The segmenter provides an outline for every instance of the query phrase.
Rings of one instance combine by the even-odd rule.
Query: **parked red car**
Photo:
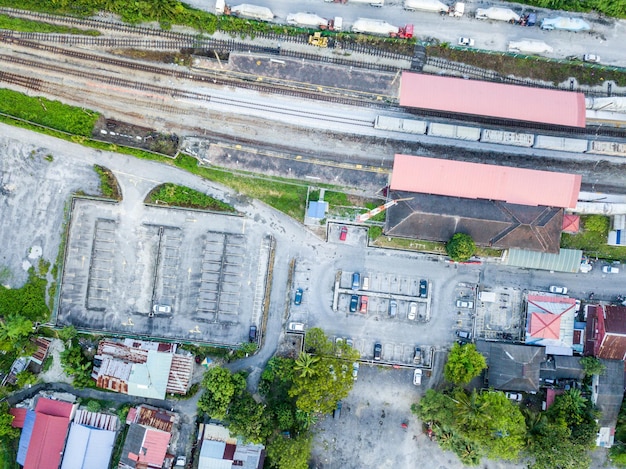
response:
[[[340,238],[339,236],[340,241],[345,241],[347,236],[348,230],[349,229],[345,226],[342,226],[340,233]]]

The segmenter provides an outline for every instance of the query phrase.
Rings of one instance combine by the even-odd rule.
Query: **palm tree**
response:
[[[300,377],[304,378],[313,376],[316,372],[312,365],[319,361],[319,358],[313,356],[306,352],[301,352],[295,362],[294,370],[300,372]]]
[[[456,397],[455,401],[457,405],[458,420],[461,424],[471,428],[477,428],[482,426],[489,417],[487,414],[487,409],[489,405],[487,402],[481,402],[476,391],[473,391],[469,396],[464,392],[460,392],[454,397]]]

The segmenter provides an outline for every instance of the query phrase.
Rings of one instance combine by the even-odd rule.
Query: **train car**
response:
[[[480,141],[482,142],[527,147],[532,147],[534,142],[534,134],[522,133],[490,129],[483,129],[482,132]]]
[[[433,136],[472,141],[479,141],[481,133],[481,129],[479,128],[470,127],[438,123],[430,123],[428,130],[428,135]]]
[[[583,153],[587,151],[588,147],[588,140],[571,138],[540,135],[536,135],[533,147],[540,149],[545,149],[578,153]]]

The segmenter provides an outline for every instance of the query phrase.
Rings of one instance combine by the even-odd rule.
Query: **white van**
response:
[[[369,290],[369,278],[368,276],[364,276],[362,282],[362,290]]]

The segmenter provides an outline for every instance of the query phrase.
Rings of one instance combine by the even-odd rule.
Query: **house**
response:
[[[108,469],[119,425],[118,416],[84,410],[78,410],[71,425],[60,469]]]
[[[526,297],[526,307],[527,317],[525,342],[529,345],[538,345],[546,347],[546,355],[573,355],[574,325],[577,305],[576,300],[562,295],[546,294],[535,292],[529,292]]]
[[[599,423],[600,428],[596,442],[597,446],[609,448],[613,445],[614,440],[615,428],[618,416],[624,396],[624,362],[621,360],[609,360],[601,359],[601,363],[605,366],[605,372],[600,375],[594,375],[592,382],[592,394],[591,398],[593,403],[601,412]]]
[[[263,467],[265,458],[265,450],[263,445],[255,444],[245,444],[239,439],[232,437],[228,429],[219,425],[209,424],[201,424],[199,432],[199,440],[201,440],[201,449],[199,459],[198,469],[233,469],[237,468],[248,469],[260,469]]]
[[[585,338],[584,355],[610,360],[622,360],[626,359],[626,306],[596,305],[591,305],[587,307],[587,322],[585,334]]]
[[[564,208],[575,208],[580,188],[581,177],[576,175],[424,157],[396,154],[394,160],[389,196],[398,202],[387,210],[387,218],[384,230],[386,235],[446,242],[456,232],[468,233],[478,245],[506,248],[516,248],[549,253],[559,253],[560,236],[563,225]]]
[[[582,381],[586,375],[580,361],[581,357],[554,355],[555,356],[549,355],[544,363],[542,363],[540,369],[540,380],[544,383],[549,382],[553,383],[559,380],[564,381],[562,380]]]
[[[120,469],[161,469],[165,461],[171,437],[170,433],[133,423],[129,427],[118,467]]]
[[[34,410],[27,410],[25,416],[23,410],[17,414],[24,416],[24,420],[15,424],[23,423],[16,462],[26,469],[58,469],[64,448],[69,425],[75,411],[75,405],[67,402],[40,397],[36,401]]]
[[[100,343],[94,361],[92,376],[96,381],[96,386],[125,394],[148,398],[164,399],[167,393],[184,394],[189,390],[193,368],[193,356],[189,354],[182,354],[176,353],[176,344],[171,344],[127,339],[123,341],[104,340]]]
[[[28,369],[35,373],[40,373],[44,361],[47,357],[51,341],[44,337],[31,337],[30,340],[31,344],[35,347],[34,353],[29,357],[18,357],[13,363],[9,373],[4,378],[2,381],[2,385],[8,384],[16,384],[17,376],[19,373]]]
[[[129,410],[126,423],[129,427],[118,467],[120,469],[160,469],[168,459],[171,460],[175,457],[167,452],[172,435],[173,426],[178,420],[178,415],[163,409],[144,405]]]
[[[541,346],[534,346],[477,340],[476,345],[477,350],[485,356],[488,367],[486,374],[486,385],[495,389],[506,391],[535,392],[539,390],[540,384],[540,371],[541,365],[545,360],[545,348]]]

